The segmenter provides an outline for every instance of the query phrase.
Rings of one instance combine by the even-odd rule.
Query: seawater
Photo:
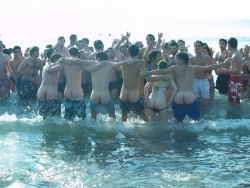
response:
[[[87,118],[83,120],[67,121],[62,118],[49,118],[44,120],[37,113],[36,103],[23,104],[19,102],[14,94],[6,101],[0,101],[0,182],[0,187],[121,187],[236,187],[250,187],[250,117],[249,110],[250,102],[244,94],[239,108],[230,106],[225,95],[219,95],[216,91],[213,103],[210,107],[201,107],[202,119],[198,122],[194,122],[187,118],[180,124],[175,124],[171,109],[169,109],[169,123],[165,124],[153,122],[147,124],[136,116],[130,115],[127,123],[122,122],[118,105],[116,105],[117,120],[113,120],[104,115],[99,115],[95,123],[90,117],[89,105],[87,109]]]

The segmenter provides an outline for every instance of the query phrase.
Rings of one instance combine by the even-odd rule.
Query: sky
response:
[[[147,0],[144,1],[138,0],[58,0],[6,0],[1,2],[0,11],[2,15],[1,21],[0,40],[10,41],[15,42],[20,40],[24,41],[41,40],[56,40],[57,37],[62,35],[68,38],[70,34],[75,33],[80,37],[89,36],[99,37],[110,36],[116,38],[128,31],[138,34],[164,32],[161,30],[177,30],[185,22],[187,28],[189,24],[197,21],[202,22],[217,20],[250,19],[249,6],[245,5],[249,1],[245,0],[238,0],[236,4],[229,1],[221,0],[210,0],[206,1],[198,0],[155,0],[151,1]]]

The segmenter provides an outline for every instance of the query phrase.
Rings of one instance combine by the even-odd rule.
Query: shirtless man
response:
[[[208,79],[207,71],[205,68],[205,71],[201,70],[196,72],[194,84],[194,90],[195,96],[197,99],[201,99],[202,103],[207,106],[208,104],[209,106],[210,92],[210,85]],[[205,66],[211,65],[212,63],[210,56],[204,54],[203,51],[203,44],[201,41],[197,41],[194,43],[195,53],[197,55],[190,57],[190,62],[192,65]]]
[[[84,119],[86,116],[86,104],[83,97],[84,94],[81,86],[82,70],[84,68],[86,68],[86,65],[93,65],[94,61],[86,61],[78,59],[78,49],[72,46],[69,50],[70,57],[65,59],[63,62],[67,62],[68,63],[63,63],[62,67],[65,73],[66,81],[66,86],[64,92],[64,99],[65,113],[64,118],[68,120],[73,120],[73,119],[76,115],[81,118]],[[59,66],[61,65],[57,63],[56,65],[49,67],[52,68],[55,66]],[[78,65],[73,63],[72,61],[78,62]],[[80,63],[85,64],[82,66],[79,64]],[[98,64],[101,65],[102,67],[102,64]]]
[[[230,59],[227,59],[224,63],[220,64],[215,64],[208,66],[189,65],[189,58],[187,54],[185,53],[178,53],[176,56],[176,65],[173,66],[167,69],[157,70],[155,70],[150,72],[146,71],[141,71],[140,74],[141,76],[152,75],[157,75],[173,73],[176,84],[178,89],[173,101],[172,106],[174,114],[174,118],[175,117],[177,122],[182,122],[186,115],[187,115],[194,120],[199,120],[200,116],[200,108],[199,101],[195,96],[193,87],[194,85],[197,70],[198,71],[205,71],[214,69],[227,65],[230,61]]]
[[[149,33],[146,37],[146,39],[147,47],[145,48],[140,49],[138,56],[138,58],[141,58],[142,57],[145,63],[145,66],[147,70],[150,70],[150,66],[149,68],[147,61],[148,63],[148,58],[149,54],[152,50],[156,50],[155,43],[155,39],[154,35],[150,34]]]
[[[19,46],[14,46],[13,51],[14,57],[12,61],[11,59],[10,66],[13,72],[11,76],[10,74],[9,80],[10,78],[10,87],[12,92],[14,92],[16,89],[19,94],[19,87],[21,76],[18,70],[19,67],[21,63],[24,58],[22,54],[21,47]]]
[[[65,42],[66,42],[64,37],[62,36],[60,36],[59,38],[58,36],[57,43],[54,48],[54,50],[55,52],[60,54],[65,57],[68,57],[69,56],[69,52],[67,47],[65,47]]]
[[[42,60],[38,58],[39,56],[39,48],[35,46],[31,48],[30,49],[30,56],[25,58],[21,63],[18,69],[19,73],[21,74],[21,78],[19,90],[19,96],[21,100],[26,99],[26,100],[31,99],[37,99],[37,91],[40,85],[42,79],[41,78],[43,66],[43,64]]]
[[[39,113],[39,115],[43,116],[44,119],[48,116],[60,116],[61,114],[61,101],[58,97],[58,83],[60,72],[60,66],[49,69],[50,64],[56,63],[62,56],[60,54],[54,53],[50,58],[50,60],[44,67],[42,75],[42,82],[38,90],[37,94]]]
[[[167,61],[168,63],[168,67],[170,67],[174,65],[175,65],[175,58],[177,57],[175,57],[179,49],[179,47],[176,41],[175,40],[171,40],[169,43],[170,52],[170,56],[169,54]]]
[[[140,61],[138,60],[126,60],[128,61],[117,62],[119,63],[109,62],[102,62],[104,65],[99,69],[91,72],[92,80],[92,91],[90,100],[91,100],[90,104],[91,114],[91,118],[95,119],[96,121],[97,111],[97,106],[99,105],[103,105],[108,113],[110,117],[115,118],[115,109],[114,104],[109,91],[110,73],[112,70],[120,66],[124,66]],[[96,54],[96,59],[101,62],[102,61],[108,60],[108,55],[104,52],[100,52]]]
[[[246,90],[245,88],[248,98],[250,98],[250,61],[245,61],[242,65],[243,76],[246,81]]]
[[[120,106],[122,114],[122,121],[127,121],[127,114],[131,111],[135,111],[138,115],[142,115],[144,121],[148,122],[148,115],[144,105],[143,96],[143,89],[144,87],[143,80],[144,79],[139,76],[139,71],[141,70],[145,70],[145,66],[143,62],[139,62],[130,65],[122,66],[123,83],[120,95]],[[139,48],[135,45],[131,45],[129,48],[129,52],[131,59],[137,59],[137,56],[139,52]]]
[[[227,94],[228,90],[228,80],[230,76],[229,74],[222,74],[224,73],[220,72],[220,69],[215,70],[215,72],[218,76],[216,80],[216,84],[215,88],[219,91],[219,94]],[[215,62],[222,63],[228,56],[229,58],[229,51],[225,48],[227,48],[227,40],[225,39],[220,39],[219,42],[220,52],[218,52],[215,56]]]
[[[232,57],[232,62],[230,66],[230,68],[224,68],[220,69],[220,72],[224,74],[229,74],[230,76],[228,83],[228,89],[229,87],[228,94],[228,101],[233,105],[239,105],[240,103],[242,89],[243,85],[243,81],[241,77],[241,69],[242,65],[241,60],[242,59],[241,55],[237,49],[238,43],[237,39],[233,37],[231,37],[228,41],[228,49],[230,52]]]
[[[243,87],[243,92],[247,92],[248,94],[249,79],[250,71],[249,67],[250,57],[250,46],[246,45],[245,44],[243,51],[242,66],[242,71]]]
[[[7,56],[1,51],[3,51],[4,45],[2,41],[0,41],[0,98],[6,99],[8,98],[10,94],[10,90],[9,83],[8,74],[7,74],[9,70],[9,60]]]

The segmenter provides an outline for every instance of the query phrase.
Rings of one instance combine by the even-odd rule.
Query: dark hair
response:
[[[39,52],[39,47],[35,46],[34,46],[30,48],[29,51],[30,56],[32,56],[35,52]]]
[[[2,54],[6,54],[10,56],[11,55],[11,51],[7,48],[4,48],[2,52],[4,53]]]
[[[181,52],[177,54],[176,57],[177,58],[180,60],[184,61],[185,64],[188,64],[189,60],[189,57],[187,53]]]
[[[161,60],[158,64],[158,68],[160,69],[164,69],[168,68],[168,66],[167,62],[162,60],[162,62]]]
[[[194,42],[194,46],[197,42],[198,43],[202,46],[203,46],[203,42],[198,40]]]
[[[78,49],[75,47],[70,47],[69,50],[69,54],[72,56],[78,56]]]
[[[75,34],[71,34],[69,38],[70,38],[70,41],[74,41],[77,40],[77,35]]]
[[[222,42],[226,44],[227,46],[227,40],[222,38],[218,40],[220,41],[218,42]]]
[[[138,46],[137,46],[133,44],[134,45],[130,45],[128,49],[129,55],[132,57],[134,57],[138,55],[139,51],[139,50]]]
[[[149,34],[145,37],[149,37],[153,38],[154,41],[155,39],[155,38],[153,34]]]
[[[236,38],[232,37],[228,39],[228,43],[231,47],[235,49],[236,47],[237,49],[238,43],[238,42]]]
[[[47,58],[50,58],[52,55],[54,51],[52,48],[47,48],[45,54]]]
[[[167,41],[164,45],[164,49],[169,49],[169,43]]]
[[[102,41],[100,40],[96,40],[94,43],[94,48],[97,50],[103,49],[104,46]]]
[[[208,55],[212,58],[212,53],[210,48],[206,45],[207,46],[203,46],[203,49],[206,49],[208,51]]]
[[[88,45],[89,43],[89,39],[87,38],[83,38],[82,41],[87,43]]]
[[[13,51],[17,50],[21,50],[21,47],[19,46],[14,46],[13,49]]]
[[[169,40],[169,46],[176,46],[178,48],[179,47],[176,41],[175,40],[171,40],[170,42]]]
[[[122,44],[119,48],[120,53],[121,51],[122,48],[127,48],[128,50],[129,46],[130,45],[125,44],[123,46]]]
[[[108,56],[107,53],[103,52],[98,52],[96,55],[96,59],[101,60],[99,61],[108,60]]]
[[[153,50],[149,53],[148,58],[148,62],[146,63],[150,64],[153,60],[157,58],[157,56],[160,52],[160,50]]]
[[[65,42],[65,38],[62,36],[60,36],[60,38],[59,36],[57,40],[59,40],[63,39]]]
[[[50,49],[48,48],[53,48],[53,45],[49,44],[48,45],[47,43],[46,48]]]
[[[62,54],[54,53],[53,53],[50,58],[50,61],[53,63],[57,62],[62,56],[60,55]]]
[[[185,46],[185,41],[181,39],[180,39],[176,42],[179,43],[181,42],[184,43]]]

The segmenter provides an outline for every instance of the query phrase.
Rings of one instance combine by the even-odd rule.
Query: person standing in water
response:
[[[167,69],[163,69],[151,71],[141,71],[140,74],[141,76],[154,75],[159,75],[173,73],[176,84],[178,89],[173,101],[172,106],[176,122],[182,122],[186,115],[188,115],[191,119],[195,120],[199,120],[200,118],[200,107],[199,100],[195,98],[194,89],[193,89],[196,73],[198,71],[205,71],[215,69],[220,67],[225,66],[231,61],[231,59],[227,59],[224,63],[219,64],[215,64],[208,66],[189,65],[189,56],[185,53],[178,53],[176,56],[176,65],[172,66]]]

